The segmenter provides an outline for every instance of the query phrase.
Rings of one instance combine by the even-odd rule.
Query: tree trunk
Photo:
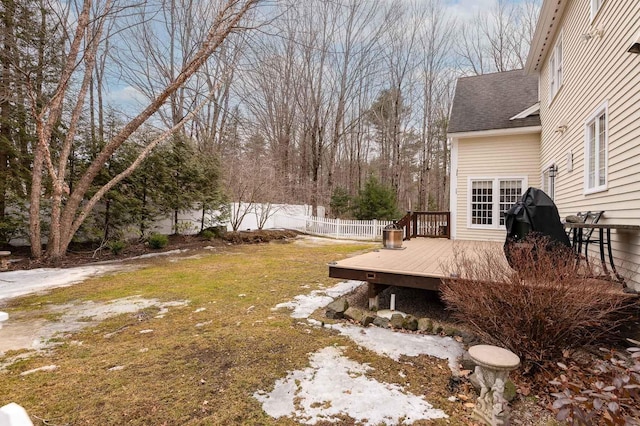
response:
[[[7,184],[9,175],[9,148],[13,143],[11,132],[10,120],[11,116],[11,105],[8,97],[0,96],[0,221],[4,220],[6,207]],[[13,33],[13,16],[15,12],[15,5],[13,1],[9,0],[5,2],[5,12],[2,18],[2,23],[4,28],[2,31],[3,42],[2,51],[2,60],[1,87],[9,95],[12,85],[12,72],[9,59],[12,57]]]

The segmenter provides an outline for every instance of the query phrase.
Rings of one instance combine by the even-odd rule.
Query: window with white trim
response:
[[[603,4],[604,4],[605,0],[591,0],[591,20],[593,20]]]
[[[523,191],[522,184],[522,180],[499,180],[500,190],[499,210],[500,220],[500,226],[505,226],[505,212],[511,208],[520,198]]]
[[[470,178],[469,183],[470,190],[469,221],[470,227],[499,229],[505,225],[504,213],[514,205],[520,198],[526,185],[526,178]]]
[[[474,225],[493,225],[493,180],[478,180],[472,181],[471,190],[471,223]]]
[[[605,190],[607,186],[607,164],[608,130],[608,113],[607,104],[605,103],[594,112],[586,122],[585,127],[585,156],[586,160],[585,177],[585,192],[595,192]]]
[[[544,169],[542,173],[542,185],[541,189],[552,199],[556,198],[555,197],[555,177],[553,172],[551,171],[557,167],[554,163]]]
[[[562,85],[563,77],[563,35],[561,32],[553,49],[550,54],[549,65],[549,69],[550,77],[549,75],[550,97],[550,102],[551,102]]]

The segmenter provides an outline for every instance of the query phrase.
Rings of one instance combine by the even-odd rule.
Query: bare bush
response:
[[[572,253],[564,247],[552,247],[545,239],[533,238],[526,242],[516,244],[510,254],[510,261],[514,268],[510,268],[501,250],[489,248],[472,253],[461,250],[457,250],[450,265],[443,266],[452,278],[445,281],[441,289],[443,299],[456,318],[469,325],[484,341],[505,347],[522,357],[528,363],[538,364],[561,358],[563,349],[587,345],[608,340],[616,336],[616,330],[628,319],[637,299],[622,292],[617,284],[596,279],[583,267],[577,268]]]

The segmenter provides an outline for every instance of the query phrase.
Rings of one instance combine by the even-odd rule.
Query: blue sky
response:
[[[107,102],[115,106],[119,109],[126,113],[132,114],[138,111],[141,104],[146,104],[147,100],[144,96],[135,89],[116,79],[109,79],[106,97]],[[443,0],[449,15],[455,18],[458,22],[468,20],[479,12],[489,10],[493,8],[498,0]],[[525,1],[536,1],[541,4],[543,0],[505,0],[506,2],[515,4]],[[386,0],[371,0],[373,3]],[[419,2],[428,0],[413,0]],[[410,0],[400,0],[404,2]]]

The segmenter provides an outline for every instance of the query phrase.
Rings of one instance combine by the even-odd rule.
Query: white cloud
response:
[[[107,102],[117,108],[122,109],[124,108],[129,109],[132,107],[138,107],[148,100],[145,95],[132,86],[128,85],[127,86],[116,88],[108,92],[107,97]]]
[[[450,15],[458,20],[465,21],[469,19],[481,11],[485,11],[491,9],[495,3],[495,0],[458,0],[446,2],[446,9]]]

